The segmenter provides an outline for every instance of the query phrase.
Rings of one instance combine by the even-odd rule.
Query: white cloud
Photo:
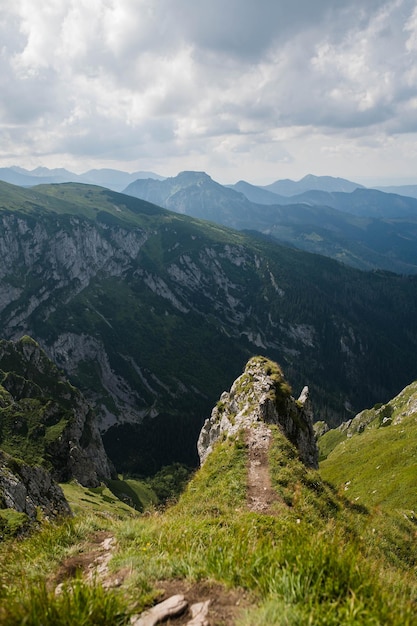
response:
[[[251,181],[269,175],[298,177],[310,172],[353,176],[367,167],[370,175],[389,166],[394,174],[412,166],[407,160],[417,127],[417,13],[414,0],[347,0],[341,4],[330,0],[213,0],[209,3],[165,0],[44,0],[41,4],[30,0],[0,1],[0,160],[5,166],[13,162],[71,166],[116,164],[125,169],[154,169],[173,174],[182,169],[203,169],[233,181],[244,170]]]

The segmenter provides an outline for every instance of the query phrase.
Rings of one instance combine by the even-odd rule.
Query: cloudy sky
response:
[[[263,185],[280,178],[298,179],[307,174],[340,176],[359,181],[417,182],[417,4],[415,0],[47,0],[0,0],[0,166],[18,165],[31,169],[38,166],[65,167],[79,173],[94,167],[114,167],[128,171],[151,170],[170,177],[185,169],[204,170],[224,184],[243,179]]]

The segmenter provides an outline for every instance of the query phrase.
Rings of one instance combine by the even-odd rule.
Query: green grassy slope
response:
[[[415,486],[417,471],[417,381],[407,387],[397,396],[385,405],[377,405],[376,408],[364,411],[353,420],[347,428],[329,431],[319,441],[319,447],[327,458],[321,462],[321,475],[343,490],[351,498],[367,506],[376,506],[388,511],[399,510],[414,520],[417,507],[417,494]]]
[[[38,533],[20,543],[0,546],[0,617],[3,624],[36,624],[67,623],[65,601],[53,592],[53,585],[45,590],[45,577],[51,584],[62,560],[69,555],[85,554],[88,535],[101,529],[117,537],[118,545],[111,563],[112,576],[124,575],[124,583],[115,590],[107,590],[107,600],[115,603],[113,613],[103,616],[106,607],[100,582],[91,585],[76,580],[72,585],[71,615],[85,624],[96,624],[99,611],[102,624],[127,623],[130,615],[155,602],[165,588],[193,588],[215,594],[221,589],[234,590],[245,602],[240,610],[234,605],[234,620],[224,623],[255,626],[288,625],[375,625],[412,626],[417,618],[415,570],[414,525],[409,521],[388,531],[375,515],[357,507],[322,481],[317,471],[307,470],[301,465],[293,448],[278,431],[274,431],[273,455],[270,461],[270,472],[278,497],[276,514],[253,513],[247,510],[246,477],[248,451],[242,437],[219,443],[190,483],[177,504],[162,512],[124,519],[109,511],[86,516],[78,512],[74,520],[58,526],[45,525]],[[80,615],[86,604],[90,609],[82,622]]]
[[[157,498],[151,489],[144,483],[138,480],[130,479],[110,480],[108,483],[95,488],[86,488],[74,482],[60,484],[73,512],[77,515],[84,516],[90,514],[106,515],[124,518],[133,516],[157,504]]]

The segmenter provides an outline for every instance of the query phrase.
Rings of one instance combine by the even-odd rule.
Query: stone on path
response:
[[[132,616],[130,621],[132,626],[154,626],[170,617],[176,616],[184,612],[188,605],[188,604],[183,595],[179,594],[171,597],[139,615]]]
[[[192,616],[191,620],[187,622],[186,626],[209,626],[209,621],[208,623],[207,617],[210,601],[211,600],[207,600],[207,601],[194,604],[190,606],[190,611]]]

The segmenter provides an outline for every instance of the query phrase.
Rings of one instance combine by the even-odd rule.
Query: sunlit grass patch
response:
[[[249,512],[246,499],[248,451],[243,436],[235,440],[227,439],[217,445],[202,467],[191,480],[177,503],[163,511],[152,509],[143,514],[114,507],[104,500],[106,508],[82,507],[85,490],[70,489],[79,506],[75,517],[56,524],[44,522],[40,530],[22,541],[3,545],[1,549],[0,600],[4,605],[1,624],[20,624],[24,612],[28,617],[27,624],[125,624],[131,614],[155,603],[160,596],[164,581],[193,583],[215,582],[229,589],[241,590],[253,604],[240,619],[239,626],[304,625],[411,626],[417,622],[417,590],[409,529],[415,522],[404,518],[403,526],[392,524],[388,516],[362,511],[322,480],[319,473],[302,465],[295,450],[277,429],[273,429],[270,463],[271,477],[279,499],[288,501],[276,508],[274,515]],[[123,585],[117,592],[104,592],[98,581],[90,585],[77,578],[68,581],[62,598],[51,593],[52,587],[45,586],[64,559],[82,552],[91,536],[100,529],[117,537],[117,544],[109,566],[112,574],[125,573]],[[102,490],[88,490],[93,501],[102,497]],[[68,608],[69,598],[75,605]]]
[[[59,594],[49,590],[44,582],[40,582],[27,590],[9,597],[7,602],[0,606],[0,623],[4,626],[41,626],[121,626],[128,623],[129,617],[124,600],[118,593],[104,589],[100,584],[87,584],[78,578],[63,586]]]

